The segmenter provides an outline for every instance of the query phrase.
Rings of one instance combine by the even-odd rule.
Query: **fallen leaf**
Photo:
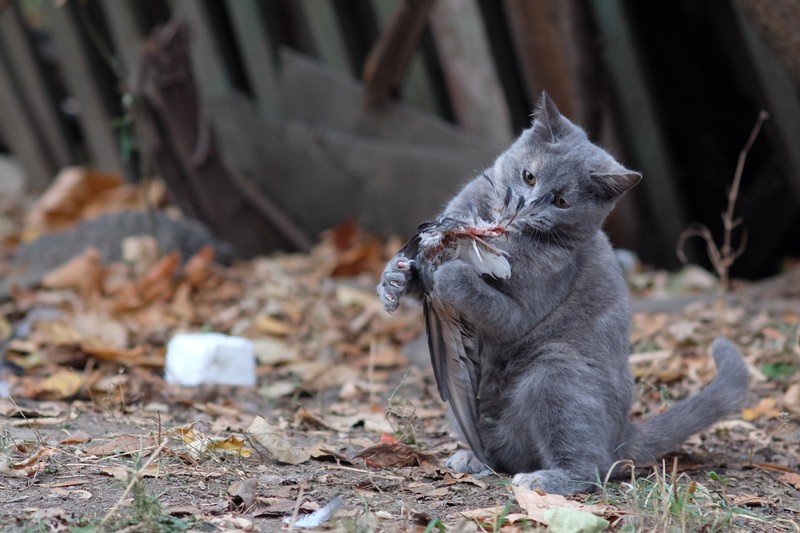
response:
[[[529,519],[548,525],[549,521],[546,514],[547,510],[558,508],[570,509],[585,512],[602,516],[608,514],[618,515],[622,513],[618,509],[598,504],[588,505],[575,501],[569,500],[563,496],[555,494],[540,494],[528,488],[515,485],[510,486],[517,500],[518,505],[524,509]]]
[[[86,249],[82,254],[75,257],[45,275],[41,282],[42,287],[53,289],[78,289],[84,292],[100,292],[105,275],[105,269],[102,262],[99,250],[93,246]]]
[[[91,171],[83,167],[66,167],[59,172],[49,187],[30,210],[26,218],[24,234],[26,241],[44,234],[67,229],[83,219],[87,210],[96,205],[92,210],[95,217],[103,212],[101,206],[106,203],[104,193],[113,189],[124,187],[124,182],[120,174],[108,174]],[[131,192],[135,195],[135,189],[128,187]]]
[[[365,449],[355,455],[355,458],[364,460],[367,465],[371,467],[382,468],[400,468],[410,466],[418,466],[426,462],[431,463],[435,463],[435,459],[417,448],[397,442],[395,443],[381,443]]]
[[[153,439],[149,437],[127,434],[123,434],[112,437],[106,441],[87,448],[84,451],[85,455],[102,457],[119,454],[128,455],[140,453],[155,447]]]
[[[608,521],[589,512],[583,511],[576,509],[559,507],[546,510],[543,515],[548,525],[548,531],[552,533],[598,533],[606,529],[610,524]]]
[[[32,454],[22,461],[12,462],[0,455],[0,473],[13,477],[31,477],[44,469],[49,464],[47,460],[50,456],[55,454],[58,450],[54,448],[47,447],[43,447],[38,449]]]
[[[45,398],[57,400],[63,400],[71,398],[79,392],[83,384],[83,378],[78,374],[71,370],[59,369],[53,374],[41,382],[36,393],[36,398]]]
[[[777,479],[780,481],[788,484],[799,490],[800,490],[800,473],[792,472],[786,472]]]
[[[262,416],[257,416],[247,430],[260,445],[264,446],[273,458],[280,462],[290,464],[299,464],[309,460],[311,456],[309,450],[292,445],[287,436],[276,428],[271,425]]]
[[[70,445],[79,444],[87,442],[91,440],[91,436],[87,432],[82,430],[79,430],[72,433],[59,441],[59,444],[66,445]]]
[[[777,407],[776,399],[767,397],[769,398],[762,398],[755,407],[742,409],[741,418],[746,421],[752,421],[761,418],[775,418],[780,415],[780,411]]]
[[[206,445],[206,449],[211,452],[218,453],[234,454],[244,458],[248,458],[252,456],[252,451],[244,445],[244,440],[238,437],[232,435],[223,440],[211,440]]]
[[[184,279],[193,287],[197,287],[207,281],[212,273],[211,267],[214,261],[215,254],[214,249],[210,246],[205,246],[188,259],[183,269]]]
[[[248,478],[250,479],[236,481],[229,487],[227,492],[232,506],[240,512],[244,512],[252,507],[256,501],[258,486],[258,482],[257,478]]]

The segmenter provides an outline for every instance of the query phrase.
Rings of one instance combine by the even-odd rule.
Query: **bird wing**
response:
[[[480,336],[462,320],[457,310],[451,306],[444,304],[434,291],[427,294],[424,300],[424,307],[430,355],[439,392],[443,400],[448,402],[454,414],[466,441],[479,459],[483,460],[484,452],[478,429],[479,412],[478,407],[478,389],[480,381],[480,368],[479,359],[481,348]]]

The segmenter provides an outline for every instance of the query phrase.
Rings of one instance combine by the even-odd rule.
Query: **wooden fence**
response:
[[[280,89],[282,47],[302,52],[366,84],[363,106],[381,107],[394,99],[449,121],[498,150],[527,124],[534,101],[546,89],[564,112],[630,166],[644,170],[645,181],[621,208],[611,228],[619,243],[636,248],[647,260],[674,265],[673,245],[689,221],[705,222],[718,230],[717,216],[741,146],[760,108],[772,114],[765,137],[754,151],[743,188],[741,213],[751,224],[752,253],[740,263],[745,274],[758,275],[773,269],[780,257],[800,251],[790,240],[800,204],[800,114],[796,81],[789,75],[795,55],[780,52],[781,42],[765,44],[756,27],[774,36],[776,23],[790,26],[796,10],[781,17],[769,16],[792,1],[640,2],[621,0],[243,0],[7,0],[0,3],[0,142],[18,157],[33,188],[44,188],[61,166],[85,162],[101,170],[122,170],[136,179],[137,138],[131,124],[142,47],[155,27],[174,19],[185,20],[192,32],[192,64],[204,100],[237,91],[246,95],[266,122],[279,123],[285,118]],[[780,205],[786,214],[766,220],[761,216],[769,205]]]

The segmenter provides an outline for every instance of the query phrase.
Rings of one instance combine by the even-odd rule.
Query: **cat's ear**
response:
[[[552,142],[558,137],[562,127],[562,122],[563,118],[554,101],[544,91],[539,100],[533,115],[533,120],[531,126],[533,130],[539,137]]]
[[[611,173],[592,173],[591,176],[600,186],[601,190],[605,193],[609,200],[614,200],[620,197],[627,191],[639,183],[642,177],[640,173],[625,169],[620,171]]]

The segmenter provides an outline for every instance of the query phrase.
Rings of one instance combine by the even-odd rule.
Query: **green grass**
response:
[[[677,460],[670,469],[664,463],[647,476],[637,477],[633,472],[629,481],[618,483],[610,483],[606,480],[598,483],[602,502],[616,507],[627,513],[615,529],[629,533],[649,531],[680,532],[701,530],[705,532],[726,532],[745,528],[748,521],[765,522],[765,519],[745,509],[731,505],[720,493],[691,478],[687,474],[677,472]],[[713,472],[708,477],[712,482],[725,483],[724,478]]]

